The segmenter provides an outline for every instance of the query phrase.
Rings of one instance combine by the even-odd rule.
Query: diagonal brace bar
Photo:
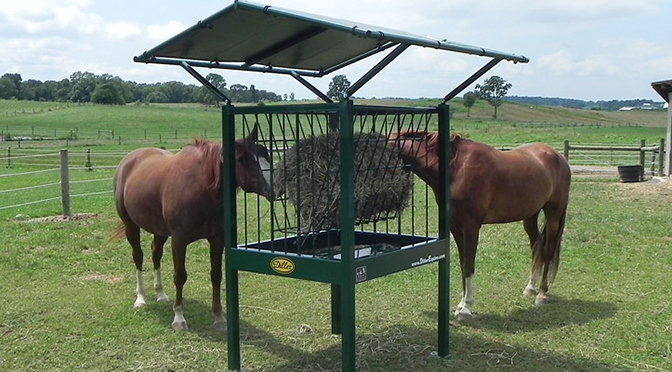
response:
[[[346,97],[350,97],[377,74],[410,46],[410,44],[400,44],[391,52],[370,70],[351,86],[346,92]]]
[[[454,98],[461,92],[478,79],[500,62],[503,58],[494,58],[480,69],[452,91],[445,96],[441,102],[441,104],[445,104],[450,100]]]
[[[208,89],[214,94],[221,100],[227,102],[232,102],[229,98],[217,88],[213,85],[185,61],[182,61],[180,65],[190,74],[200,82],[204,86]]]
[[[314,86],[307,81],[295,71],[291,71],[293,72],[290,72],[291,76],[293,77],[312,92],[318,96],[321,99],[327,103],[333,103],[333,100],[332,100],[326,95]]]

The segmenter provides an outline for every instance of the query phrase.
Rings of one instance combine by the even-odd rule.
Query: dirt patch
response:
[[[648,195],[653,196],[672,197],[672,181],[667,178],[655,177],[644,182],[624,183],[617,183],[617,188],[630,195],[637,195],[644,196]]]
[[[78,213],[80,214],[75,214],[68,216],[62,215],[50,216],[35,218],[21,219],[20,222],[38,223],[39,222],[62,222],[73,221],[84,220],[96,217],[98,215],[95,213]]]

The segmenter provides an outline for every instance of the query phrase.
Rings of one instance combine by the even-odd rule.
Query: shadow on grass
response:
[[[549,371],[612,371],[616,367],[607,365],[585,358],[561,355],[519,347],[506,343],[500,343],[470,336],[452,334],[450,338],[450,358],[441,358],[433,355],[436,345],[436,331],[401,326],[391,327],[381,334],[358,334],[356,340],[357,351],[356,360],[357,371],[442,371],[450,370],[473,371],[499,370],[526,371],[544,370]],[[300,346],[289,345],[287,338],[280,338],[257,328],[247,322],[241,322],[243,370],[262,370],[272,372],[288,372],[341,371],[341,352],[340,337],[335,337],[336,344],[319,350],[314,350],[310,344],[310,336],[306,336]],[[251,345],[269,355],[264,358],[246,356],[246,350]]]
[[[506,315],[480,314],[476,313],[471,321],[463,323],[467,326],[482,329],[491,329],[496,331],[513,333],[558,328],[570,325],[585,324],[600,319],[611,318],[617,313],[617,307],[612,303],[596,301],[589,301],[578,299],[565,299],[554,295],[551,302],[543,306],[535,306],[531,304],[527,307],[518,309]]]
[[[585,358],[534,350],[504,342],[497,342],[466,333],[450,332],[450,358],[440,358],[431,354],[436,350],[437,335],[435,328],[428,329],[393,325],[376,334],[360,332],[356,336],[356,357],[357,371],[441,371],[452,370],[471,371],[500,370],[523,371],[543,370],[548,371],[609,371],[619,368]],[[318,329],[303,333],[296,331],[279,334],[266,331],[245,320],[240,321],[243,370],[261,370],[275,372],[341,371],[341,337],[329,335],[329,329]],[[555,328],[573,324],[582,324],[615,315],[616,307],[608,303],[554,297],[553,302],[541,307],[520,308],[505,316],[485,314],[476,314],[471,322],[464,323],[463,326],[502,332],[516,332]],[[209,304],[185,299],[185,314],[192,333],[214,342],[226,344],[226,333],[212,331],[211,326],[213,319]],[[156,304],[147,308],[155,317],[157,321],[169,328],[173,315],[171,304]],[[426,315],[435,319],[437,313],[431,312]],[[226,367],[227,360],[223,358],[221,366]]]

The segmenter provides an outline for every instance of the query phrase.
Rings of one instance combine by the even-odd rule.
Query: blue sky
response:
[[[597,100],[644,98],[663,101],[650,86],[651,82],[672,79],[672,39],[669,34],[669,18],[672,13],[672,2],[663,0],[508,0],[443,0],[341,0],[337,1],[295,0],[256,0],[259,3],[339,18],[527,56],[530,64],[499,63],[487,76],[499,75],[512,84],[509,95],[555,97]],[[97,74],[108,73],[130,81],[153,83],[173,80],[199,84],[180,67],[137,64],[131,59],[233,2],[232,1],[118,0],[23,0],[3,3],[0,12],[0,73],[20,73],[23,79],[60,80],[77,71],[87,71]],[[408,50],[358,92],[359,97],[442,97],[488,61],[484,58],[415,47]],[[229,84],[251,85],[280,94],[294,93],[297,98],[314,98],[312,94],[291,77],[217,70]],[[373,60],[359,63],[340,71],[353,83],[377,61]],[[325,92],[332,75],[310,81]]]

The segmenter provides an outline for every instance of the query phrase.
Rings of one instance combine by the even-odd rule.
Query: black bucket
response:
[[[620,165],[617,167],[619,176],[622,182],[626,183],[627,182],[638,182],[643,181],[643,177],[644,171],[642,165]]]

